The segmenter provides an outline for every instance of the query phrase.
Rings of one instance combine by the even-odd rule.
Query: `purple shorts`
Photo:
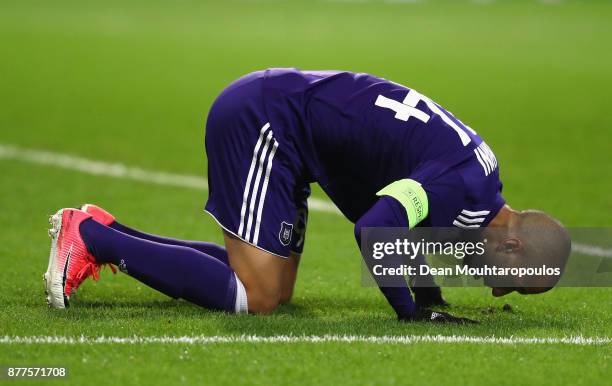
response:
[[[302,253],[308,212],[306,201],[310,193],[309,185],[301,177],[301,163],[297,156],[294,140],[267,116],[263,93],[264,71],[250,74],[235,81],[220,94],[212,105],[207,119],[205,141],[208,164],[209,195],[205,210],[212,215],[223,229],[248,243],[273,254],[287,258],[291,252]]]

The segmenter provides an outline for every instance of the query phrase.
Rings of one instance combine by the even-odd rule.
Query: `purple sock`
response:
[[[224,247],[217,244],[200,241],[184,240],[170,238],[146,233],[134,229],[115,221],[108,226],[112,228],[126,234],[142,239],[164,244],[182,246],[192,248],[213,257],[227,265],[229,265],[228,255]]]
[[[184,299],[206,308],[231,312],[236,312],[237,280],[234,272],[229,266],[210,256],[194,249],[182,246],[163,244],[131,236],[101,224],[89,218],[80,225],[80,233],[88,249],[99,263],[111,263],[116,265],[129,275],[149,286],[171,297]]]

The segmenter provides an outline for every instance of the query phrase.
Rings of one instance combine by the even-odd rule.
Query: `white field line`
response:
[[[168,186],[196,189],[206,191],[209,187],[206,179],[200,176],[179,174],[147,170],[118,163],[112,163],[85,158],[62,153],[33,149],[22,148],[4,144],[0,144],[0,158],[11,159],[48,166],[52,166],[81,172],[89,174],[111,177]],[[573,249],[579,253],[599,257],[612,258],[612,249],[606,249],[596,246],[578,243],[573,243]],[[331,202],[314,198],[309,198],[309,208],[315,211],[340,214],[339,210]]]
[[[612,258],[612,249],[607,249],[597,246],[590,245],[586,244],[576,243],[572,243],[572,250],[577,253],[598,257],[608,258]]]
[[[334,335],[310,336],[296,336],[288,335],[266,336],[249,335],[233,336],[201,336],[142,336],[122,337],[102,336],[98,337],[30,336],[8,336],[0,337],[0,344],[34,344],[86,345],[109,344],[142,345],[151,344],[180,344],[197,345],[243,343],[347,343],[388,344],[449,343],[508,345],[544,345],[548,344],[588,346],[599,345],[607,345],[612,343],[612,338],[606,337],[584,337],[580,336],[560,337],[497,337],[493,336],[483,337],[456,335],[449,336],[441,335],[376,336]]]
[[[178,174],[147,170],[118,163],[112,163],[94,160],[76,156],[48,151],[22,148],[4,144],[0,144],[0,158],[19,160],[26,162],[78,171],[89,174],[98,175],[162,185],[196,189],[204,191],[208,189],[208,180],[199,176]],[[314,198],[309,198],[309,206],[312,210],[331,213],[340,213],[334,205],[327,201]]]

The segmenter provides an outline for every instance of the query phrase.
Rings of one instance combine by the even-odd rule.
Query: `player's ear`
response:
[[[496,287],[492,288],[492,295],[495,297],[500,297],[508,294],[514,291],[516,289],[512,288],[505,288]]]

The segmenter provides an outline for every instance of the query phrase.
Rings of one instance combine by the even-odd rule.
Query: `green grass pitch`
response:
[[[203,127],[208,107],[224,85],[243,74],[260,68],[290,66],[311,69],[343,69],[373,73],[411,86],[442,104],[483,135],[498,156],[507,202],[518,208],[534,207],[548,211],[570,226],[611,226],[611,138],[610,90],[612,86],[612,4],[602,1],[424,1],[412,2],[280,1],[176,2],[148,1],[49,2],[4,0],[0,5],[0,145],[46,150],[166,172],[204,176]],[[360,260],[349,222],[334,214],[313,212],[293,303],[266,317],[236,316],[214,313],[168,298],[122,275],[105,272],[98,283],[86,282],[68,311],[49,310],[44,301],[41,276],[48,261],[47,215],[62,207],[93,201],[113,211],[121,221],[144,230],[176,237],[222,241],[217,225],[201,211],[207,195],[204,191],[111,178],[0,157],[0,336],[195,336],[360,335],[364,336],[457,335],[472,337],[612,337],[612,293],[610,289],[560,288],[540,296],[493,299],[485,288],[449,288],[444,291],[455,313],[483,321],[479,326],[434,326],[421,323],[399,324],[377,290],[360,285]],[[192,345],[184,344],[0,344],[0,365],[63,365],[69,367],[68,383],[93,385],[173,383],[196,384],[367,384],[603,384],[610,381],[612,345],[428,343],[400,344],[329,342],[325,343],[239,342]],[[504,302],[513,305],[513,313],[501,312]]]

